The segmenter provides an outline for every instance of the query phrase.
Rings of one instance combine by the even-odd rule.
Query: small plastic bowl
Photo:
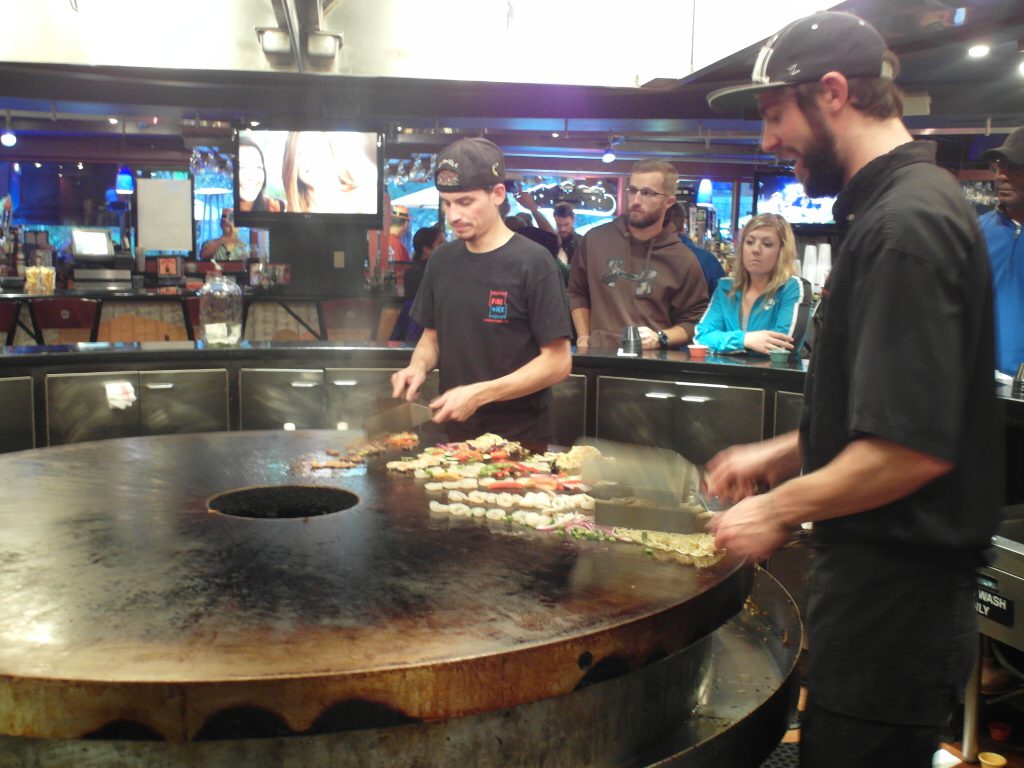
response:
[[[791,355],[791,351],[782,349],[783,350],[772,350],[768,353],[772,363],[787,363],[789,360]]]
[[[705,358],[709,349],[709,346],[698,344],[689,344],[688,349],[689,355],[691,359],[700,360]]]
[[[980,765],[986,768],[1001,768],[1007,765],[1007,759],[998,753],[990,752],[982,752],[977,755]]]
[[[1000,721],[993,721],[988,724],[989,735],[993,740],[1000,741],[1004,741],[1008,740],[1011,734],[1012,730],[1011,726],[1007,723]]]

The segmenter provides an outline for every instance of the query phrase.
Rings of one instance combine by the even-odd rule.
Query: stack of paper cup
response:
[[[826,283],[831,269],[831,246],[827,243],[823,243],[818,246],[817,271],[816,285],[820,287]]]
[[[809,244],[805,246],[804,257],[802,263],[802,277],[812,284],[812,290],[817,290],[815,285],[817,269],[817,246],[813,244]]]

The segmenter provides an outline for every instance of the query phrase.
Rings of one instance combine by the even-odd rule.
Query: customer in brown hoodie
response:
[[[666,161],[647,159],[634,164],[627,189],[627,211],[611,222],[591,230],[585,236],[572,262],[568,287],[571,315],[577,334],[577,347],[618,347],[625,325],[639,325],[644,349],[676,347],[688,343],[708,303],[707,285],[696,257],[677,237],[672,228],[663,228],[665,212],[675,201],[677,174],[673,166]]]

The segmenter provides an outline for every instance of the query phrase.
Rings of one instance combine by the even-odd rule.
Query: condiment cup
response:
[[[691,359],[705,359],[709,347],[705,345],[691,343],[688,346],[689,355]]]
[[[770,359],[774,363],[787,363],[792,353],[790,350],[782,349],[774,349],[769,352]]]
[[[982,752],[977,755],[980,765],[986,768],[1001,768],[1007,765],[1007,759],[998,753],[988,752]]]

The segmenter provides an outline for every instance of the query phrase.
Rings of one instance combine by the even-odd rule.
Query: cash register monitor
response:
[[[74,262],[79,264],[86,263],[93,263],[112,262],[115,255],[113,241],[109,230],[99,229],[74,229],[71,233],[71,249]]]

